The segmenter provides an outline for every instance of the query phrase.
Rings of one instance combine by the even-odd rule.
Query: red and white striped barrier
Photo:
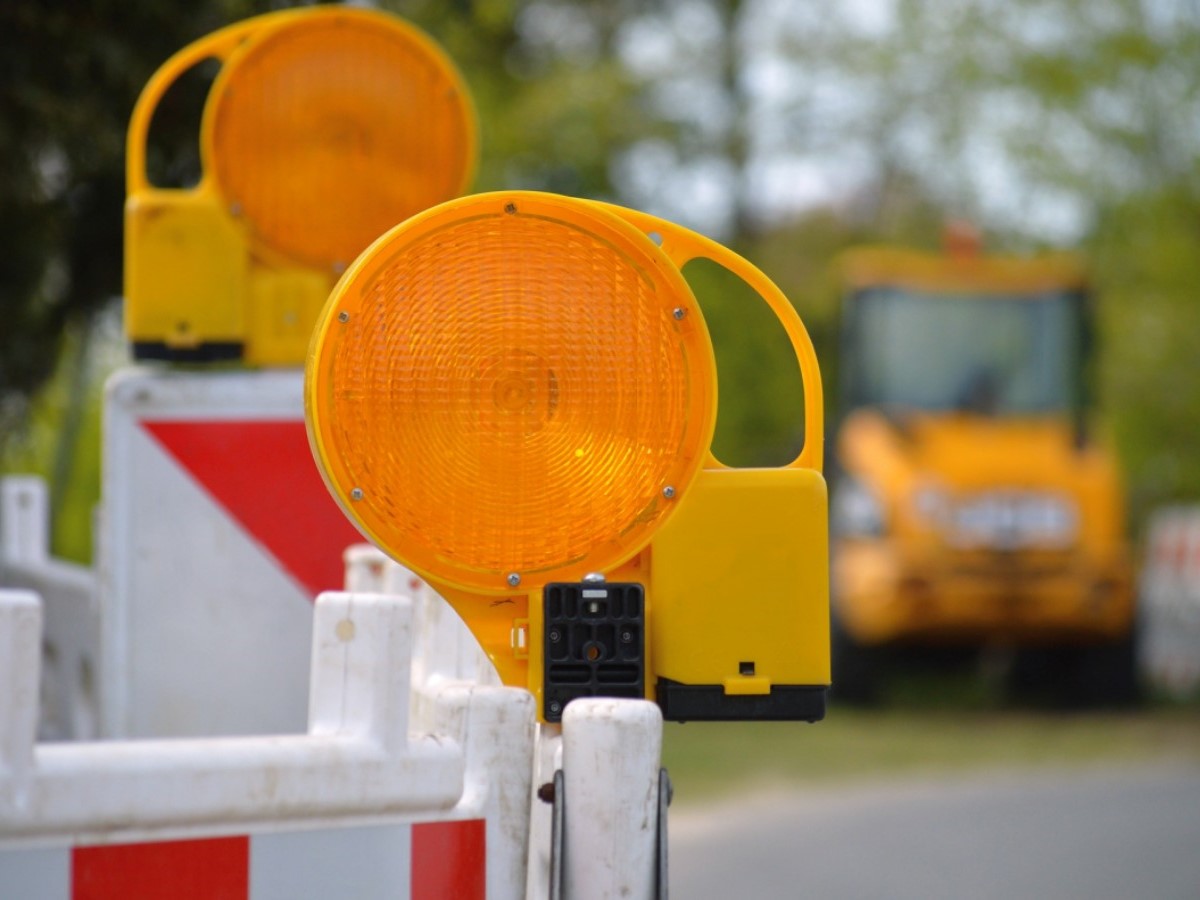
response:
[[[1184,697],[1200,693],[1200,507],[1181,506],[1163,509],[1155,513],[1149,520],[1144,564],[1141,579],[1139,618],[1139,663],[1145,677],[1151,684],[1171,694]]]
[[[0,896],[30,900],[133,900],[152,897],[179,900],[287,900],[308,897],[389,900],[406,895],[414,900],[482,900],[486,897],[485,826],[481,819],[423,824],[351,827],[331,830],[282,831],[170,841],[0,851]]]
[[[343,548],[362,539],[326,490],[309,449],[303,415],[303,372],[296,370],[202,372],[131,367],[110,378],[105,396],[100,556],[100,668],[98,674],[102,737],[168,737],[303,732],[306,716],[312,600],[319,592],[343,587]]]

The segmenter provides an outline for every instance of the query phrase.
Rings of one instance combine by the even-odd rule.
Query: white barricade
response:
[[[1160,689],[1182,698],[1200,694],[1200,507],[1179,506],[1159,510],[1149,520],[1140,589],[1139,620],[1139,664],[1148,682]]]
[[[411,734],[408,719],[412,601],[407,597],[327,592],[318,600],[315,619],[309,731],[307,735],[35,744],[41,610],[32,592],[0,591],[0,682],[9,687],[0,697],[0,885],[57,884],[74,871],[78,857],[104,856],[100,844],[118,856],[140,846],[140,863],[109,877],[140,878],[154,869],[153,853],[179,854],[182,846],[212,849],[231,839],[245,847],[230,865],[251,881],[248,896],[329,896],[318,888],[336,872],[361,863],[376,876],[370,896],[397,895],[395,860],[409,860],[411,886],[421,885],[425,897],[432,882],[463,896],[524,897],[534,728],[532,696],[514,688],[444,685],[429,702],[432,731]],[[252,890],[255,870],[260,884],[285,882],[296,865],[312,875],[301,894]],[[437,823],[466,823],[455,832],[429,832]],[[121,869],[120,859],[101,859],[96,866]]]
[[[574,900],[652,896],[657,810],[650,808],[661,745],[661,718],[653,705],[639,701],[576,701],[566,719],[567,755],[561,726],[533,726],[533,698],[521,690],[501,688],[495,671],[458,615],[416,576],[369,545],[355,545],[345,552],[347,594],[325,593],[316,606],[308,735],[35,744],[35,737],[86,736],[94,731],[96,697],[86,691],[98,633],[95,580],[89,569],[54,560],[48,554],[45,488],[36,478],[8,478],[0,486],[0,574],[6,584],[27,584],[54,598],[42,608],[36,591],[0,591],[0,735],[0,896],[68,898],[80,884],[101,884],[111,897],[156,890],[169,895],[180,879],[234,897],[396,896],[400,884],[414,897],[547,897],[552,886],[552,806],[534,798],[534,788],[552,784],[568,755],[566,793],[576,798],[565,824],[557,884]],[[72,722],[39,713],[39,692],[56,710],[74,710]],[[83,671],[73,683],[52,668],[71,658]]]
[[[50,529],[47,490],[42,478],[30,476],[11,476],[0,479],[0,587],[26,588],[40,595],[43,605],[43,647],[39,735],[43,740],[92,739],[98,735],[99,712],[97,690],[100,623],[96,575],[92,569],[51,557],[49,550]]]

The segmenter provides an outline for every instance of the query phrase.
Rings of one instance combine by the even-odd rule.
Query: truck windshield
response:
[[[1081,359],[1080,296],[1072,293],[981,297],[946,294],[925,294],[891,287],[870,289],[855,296],[847,358],[850,404],[916,408],[939,411],[958,410],[988,415],[1053,413],[1077,408]]]

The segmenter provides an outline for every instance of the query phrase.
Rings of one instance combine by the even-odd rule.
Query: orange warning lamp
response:
[[[319,321],[309,362],[308,409],[311,440],[330,487],[349,515],[381,546],[429,579],[483,595],[503,596],[613,567],[641,549],[699,471],[715,422],[715,367],[711,343],[694,297],[677,269],[641,234],[615,216],[568,199],[532,193],[504,193],[452,201],[410,220],[375,243],[347,272]]]
[[[204,37],[176,54],[151,78],[135,109],[128,135],[126,241],[126,329],[137,357],[188,360],[232,358],[260,364],[301,364],[316,315],[341,271],[381,232],[414,213],[462,193],[476,164],[475,118],[464,82],[443,52],[427,36],[391,15],[355,8],[319,7],[267,14]],[[162,189],[148,183],[145,145],[151,118],[169,87],[196,65],[215,58],[221,65],[206,100],[200,127],[201,182],[190,190]]]
[[[385,551],[429,580],[458,610],[508,683],[527,686],[538,695],[544,718],[557,721],[567,700],[582,695],[649,696],[691,718],[818,718],[812,701],[829,679],[823,480],[813,461],[820,458],[819,378],[807,336],[791,308],[807,381],[815,379],[808,446],[789,476],[743,481],[746,470],[727,470],[709,454],[716,414],[716,366],[704,317],[673,253],[735,258],[729,251],[666,222],[615,207],[548,194],[514,191],[463,197],[418,214],[380,237],[348,268],[319,317],[308,358],[305,397],[310,442],[328,486],[351,519]],[[733,636],[733,684],[728,691],[712,666],[729,669],[704,646]],[[760,578],[791,580],[797,564],[807,569],[794,583],[774,585],[768,597],[742,596],[737,586],[757,589]],[[798,673],[807,678],[804,708],[776,693]],[[695,703],[695,688],[721,693],[716,706]],[[762,629],[755,606],[767,609],[775,627]],[[709,660],[692,665],[683,643]]]

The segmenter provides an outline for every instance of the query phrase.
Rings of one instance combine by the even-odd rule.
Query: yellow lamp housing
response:
[[[301,365],[315,319],[342,270],[382,231],[423,209],[463,193],[473,175],[476,155],[476,119],[465,83],[443,51],[421,31],[390,15],[358,8],[316,7],[267,14],[224,28],[180,50],[157,71],[139,97],[128,131],[125,255],[126,332],[136,358],[183,361],[238,360],[257,365]],[[146,146],[151,119],[170,86],[192,68],[211,59],[221,63],[199,122],[201,178],[193,189],[165,189],[150,184],[146,169]]]
[[[631,210],[608,207],[659,242],[665,255],[680,269],[694,259],[710,259],[744,281],[767,304],[785,330],[802,375],[805,443],[797,456],[784,467],[731,469],[711,455],[676,514],[654,535],[646,555],[654,695],[667,718],[675,720],[818,720],[823,717],[830,672],[827,492],[821,469],[824,434],[822,384],[818,362],[810,337],[790,301],[762,271],[723,245],[662,219]]]
[[[354,523],[387,553],[426,578],[460,613],[508,684],[530,688],[546,721],[557,721],[570,698],[592,694],[657,698],[667,717],[679,719],[820,719],[829,678],[826,500],[820,467],[823,422],[819,371],[811,343],[791,304],[756,268],[724,247],[666,221],[615,206],[536,192],[510,191],[459,198],[421,213],[381,236],[345,273],[318,319],[307,363],[305,398],[310,441],[327,486]],[[700,256],[724,265],[756,289],[785,326],[804,377],[806,442],[796,461],[778,469],[729,469],[710,454],[717,398],[715,361],[704,317],[681,271],[684,263]]]

